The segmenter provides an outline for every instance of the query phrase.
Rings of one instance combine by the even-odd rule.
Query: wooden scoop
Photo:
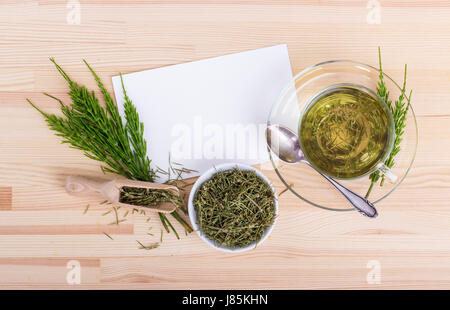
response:
[[[147,210],[164,213],[171,213],[178,207],[169,202],[154,206],[138,206],[119,202],[120,194],[120,189],[125,186],[129,187],[146,188],[150,189],[169,190],[173,192],[174,194],[179,195],[179,191],[177,187],[171,185],[146,182],[123,179],[116,179],[109,181],[101,180],[79,176],[69,176],[66,181],[66,191],[70,194],[80,196],[86,195],[99,194],[111,203],[117,206],[137,208],[138,207],[143,207]]]

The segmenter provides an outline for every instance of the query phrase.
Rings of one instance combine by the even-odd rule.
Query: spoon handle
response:
[[[366,199],[362,197],[350,190],[346,188],[331,178],[319,172],[322,175],[333,185],[338,189],[355,208],[361,213],[369,217],[375,218],[378,214],[377,211],[372,203]]]
[[[102,189],[106,182],[102,180],[102,181],[97,179],[79,176],[69,176],[66,180],[66,190],[69,194],[73,195],[84,196],[82,195],[96,194],[100,195]]]

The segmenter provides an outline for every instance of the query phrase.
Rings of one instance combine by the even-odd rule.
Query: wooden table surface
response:
[[[150,1],[64,1],[57,0],[19,1],[2,0],[0,4],[0,288],[140,288],[157,289],[306,288],[450,288],[450,57],[450,2],[443,0],[381,1],[380,21],[368,6],[379,1],[350,0],[294,1],[289,0],[221,1],[192,0]],[[176,239],[173,234],[164,234],[162,247],[149,251],[139,250],[136,240],[151,242],[159,239],[161,226],[155,216],[150,221],[155,237],[148,235],[146,217],[135,215],[119,225],[107,225],[114,219],[112,214],[101,216],[108,208],[95,199],[71,197],[64,192],[64,177],[70,174],[100,175],[99,164],[62,144],[47,127],[41,116],[26,103],[28,97],[48,112],[58,112],[58,104],[42,95],[43,90],[67,100],[65,83],[48,60],[52,56],[77,80],[93,88],[95,83],[81,61],[84,57],[97,71],[111,91],[111,77],[119,72],[132,72],[258,48],[281,43],[287,43],[294,74],[308,66],[328,59],[350,59],[377,65],[377,46],[383,46],[384,70],[397,80],[401,80],[404,62],[409,66],[409,85],[414,91],[413,101],[419,128],[419,146],[413,169],[403,185],[379,205],[382,215],[375,220],[364,219],[356,212],[337,213],[314,208],[287,192],[280,197],[280,216],[271,237],[256,250],[241,254],[225,254],[211,249],[193,234]],[[77,269],[69,261],[80,263],[81,284],[68,284],[67,280]],[[284,188],[276,176],[269,174],[278,192]],[[87,214],[82,214],[88,203],[92,205]],[[79,24],[77,18],[77,2],[81,12]],[[108,232],[115,240],[108,239],[102,232]]]

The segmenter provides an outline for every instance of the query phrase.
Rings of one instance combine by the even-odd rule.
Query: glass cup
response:
[[[371,94],[376,93],[380,74],[379,69],[363,63],[346,60],[336,60],[320,63],[307,68],[297,74],[285,87],[281,92],[279,97],[272,107],[267,122],[268,126],[276,124],[289,128],[292,132],[299,133],[299,127],[303,112],[317,94],[321,93],[325,89],[333,85],[346,84],[369,90]],[[315,171],[306,165],[295,165],[282,162],[273,154],[269,150],[270,164],[274,169],[274,174],[279,177],[282,183],[298,198],[314,206],[324,209],[336,211],[350,211],[355,209],[349,208],[345,198],[330,187],[329,183]],[[400,145],[400,152],[395,155],[395,165],[389,170],[380,162],[377,169],[385,174],[387,181],[394,181],[398,175],[396,182],[378,182],[374,187],[369,176],[350,179],[343,179],[339,182],[354,192],[364,197],[370,192],[369,198],[373,203],[377,203],[389,196],[402,182],[406,177],[412,166],[417,149],[418,131],[413,106],[410,106],[406,116],[405,128]],[[401,93],[401,87],[384,72],[384,79],[389,96],[393,104]],[[389,145],[385,155],[389,154],[391,147]],[[395,139],[394,133],[389,139]],[[405,101],[409,100],[406,95]]]
[[[340,177],[333,175],[331,175],[316,165],[313,160],[311,160],[305,151],[304,154],[309,163],[317,170],[335,179],[355,179],[364,177],[378,170],[386,176],[388,180],[394,183],[397,179],[397,177],[384,163],[390,154],[394,143],[395,135],[395,130],[393,117],[390,109],[381,97],[374,91],[362,85],[351,83],[339,83],[337,84],[329,85],[310,98],[308,103],[303,108],[300,114],[297,131],[300,137],[302,133],[300,133],[303,116],[312,108],[319,98],[328,93],[334,89],[340,88],[349,89],[347,88],[354,89],[363,92],[378,101],[387,118],[387,131],[388,135],[387,140],[381,155],[376,162],[371,165],[371,169],[359,175],[352,177]],[[302,139],[300,138],[300,143],[303,150]]]

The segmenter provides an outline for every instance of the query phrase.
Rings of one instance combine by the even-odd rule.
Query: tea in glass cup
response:
[[[312,98],[302,114],[299,129],[300,144],[304,155],[315,168],[329,176],[340,179],[349,179],[364,176],[378,169],[388,170],[383,163],[391,151],[395,134],[392,114],[384,101],[374,92],[363,86],[352,84],[338,84],[327,87]]]

